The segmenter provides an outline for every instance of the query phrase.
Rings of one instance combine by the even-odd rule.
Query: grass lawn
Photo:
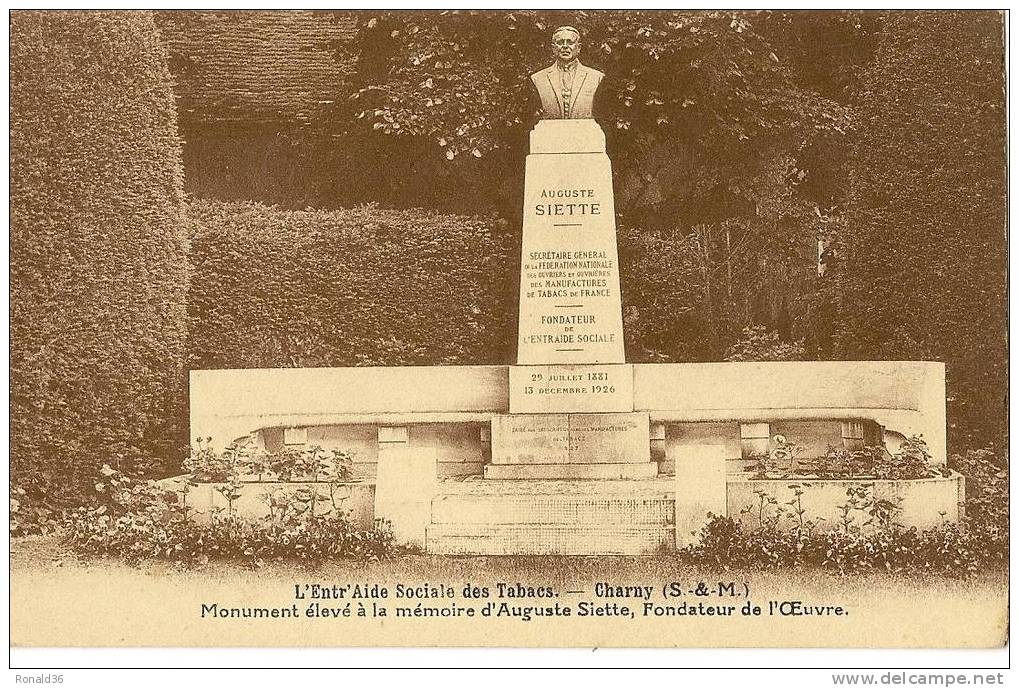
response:
[[[17,646],[376,646],[399,645],[621,647],[625,646],[964,647],[995,647],[1006,641],[1008,576],[1005,570],[988,571],[964,580],[873,574],[843,577],[820,571],[725,572],[692,568],[666,555],[650,557],[449,557],[418,555],[371,563],[332,561],[314,567],[275,563],[256,569],[218,561],[192,570],[153,561],[134,568],[116,560],[81,561],[55,537],[30,537],[11,540],[11,644]],[[296,610],[296,616],[243,618],[243,609]],[[344,590],[343,599],[313,599],[311,585]],[[359,583],[369,595],[384,587],[388,597],[350,598]],[[464,586],[488,590],[488,598],[465,598]],[[762,609],[760,615],[742,613],[747,602]],[[701,582],[707,595],[695,594]]]

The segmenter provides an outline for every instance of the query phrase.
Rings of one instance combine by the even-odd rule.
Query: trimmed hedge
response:
[[[105,461],[128,472],[157,471],[148,456],[166,456],[183,438],[182,372],[187,278],[180,144],[170,77],[156,27],[148,12],[15,11],[11,15],[10,245],[11,469],[17,501],[72,499]]]
[[[197,201],[190,206],[193,279],[189,301],[190,369],[367,365],[502,364],[515,362],[517,293],[519,274],[519,227],[495,218],[435,214],[425,210],[381,210],[373,206],[331,211],[289,211],[252,202]],[[628,361],[710,360],[705,325],[698,311],[688,306],[701,298],[696,277],[701,269],[686,252],[686,239],[621,225],[618,236]]]
[[[372,206],[332,211],[287,211],[255,203],[200,202],[191,205],[193,278],[189,297],[190,369],[375,365],[504,363],[513,357],[516,303],[512,299],[519,262],[518,249],[505,222],[491,218],[440,215],[421,210],[382,210]]]
[[[271,122],[285,125],[313,120],[333,100],[346,97],[358,87],[352,84],[357,55],[346,47],[357,34],[359,13],[348,11],[324,12],[309,10],[173,10],[157,10],[155,18],[170,55],[170,67],[174,74],[181,111],[181,121],[193,124],[227,121],[233,123]]]

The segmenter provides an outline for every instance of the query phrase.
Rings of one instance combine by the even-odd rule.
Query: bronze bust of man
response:
[[[571,26],[560,26],[552,34],[552,45],[556,62],[549,67],[530,75],[541,101],[542,119],[593,119],[595,94],[604,76],[602,72],[588,67],[579,62],[581,47],[581,36],[579,31]]]

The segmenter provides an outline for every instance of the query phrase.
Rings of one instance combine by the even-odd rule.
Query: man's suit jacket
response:
[[[569,118],[582,119],[592,119],[593,115],[595,93],[604,76],[602,72],[586,66],[578,62],[573,80]],[[559,119],[566,118],[563,109],[561,79],[557,64],[554,64],[531,75],[531,79],[540,97],[543,114],[544,119]]]

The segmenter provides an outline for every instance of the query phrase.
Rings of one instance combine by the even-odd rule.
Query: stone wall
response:
[[[801,498],[806,519],[825,519],[817,527],[822,531],[837,528],[842,516],[841,508],[847,503],[847,488],[868,485],[873,498],[900,501],[901,509],[897,521],[907,527],[925,529],[959,521],[964,512],[965,479],[962,475],[955,473],[951,476],[908,480],[752,480],[731,475],[727,481],[727,513],[750,527],[759,527],[758,505],[759,498],[755,491],[759,490],[776,499],[779,504],[784,504],[794,498],[794,486],[800,486],[804,492]],[[855,525],[863,525],[870,515],[856,509],[850,513]],[[751,513],[740,513],[748,507],[753,507]],[[770,507],[769,513],[774,514],[774,507]],[[789,525],[792,519],[783,519]]]
[[[664,470],[669,471],[669,448],[701,439],[726,446],[727,460],[740,461],[740,425],[769,423],[765,436],[786,427],[792,440],[807,446],[810,453],[822,453],[828,441],[839,441],[836,424],[850,420],[884,426],[894,436],[923,435],[937,465],[946,461],[945,430],[944,364],[930,362],[787,362],[779,363],[710,363],[633,365],[633,411],[647,411],[652,425],[666,425]],[[191,436],[210,436],[218,447],[263,428],[362,425],[371,427],[474,423],[483,425],[509,411],[509,366],[410,366],[394,368],[341,368],[191,371]],[[435,437],[434,431],[420,430],[417,435],[423,442]],[[450,439],[454,446],[464,447],[465,439]],[[452,461],[464,458],[453,449]]]
[[[650,554],[680,538],[683,544],[694,541],[703,521],[683,518],[696,495],[677,495],[668,489],[669,482],[587,481],[583,483],[556,481],[519,482],[509,487],[485,481],[439,483],[432,498],[401,524],[401,529],[415,531],[418,545],[427,527],[430,553],[471,553],[485,541],[493,554],[538,553],[583,554],[587,548],[610,541],[611,552],[623,554]],[[905,527],[928,528],[959,521],[963,514],[964,477],[958,474],[947,477],[897,481],[823,480],[754,480],[729,475],[725,482],[726,512],[752,529],[758,525],[758,513],[740,513],[759,502],[754,490],[762,490],[782,503],[793,497],[792,485],[806,486],[802,501],[808,519],[824,518],[819,530],[837,527],[848,488],[872,483],[874,497],[902,500],[898,522]],[[306,483],[247,482],[242,485],[240,498],[234,502],[235,513],[248,518],[264,518],[269,513],[263,496],[275,491],[314,487],[324,498],[329,496],[328,483]],[[376,515],[376,483],[369,481],[342,484],[334,490],[340,507],[358,527],[369,528]],[[215,489],[219,484],[204,484],[191,488],[187,498],[197,519],[207,519],[214,508],[227,509],[227,500]],[[179,478],[162,482],[165,488],[181,490]],[[861,525],[868,518],[863,512],[853,511],[854,524]],[[387,509],[398,517],[403,512]]]
[[[292,493],[301,488],[313,488],[322,499],[316,506],[320,514],[332,509],[329,483],[295,482],[284,483],[251,481],[242,484],[240,497],[233,504],[234,513],[243,518],[260,519],[268,516],[269,512],[265,497],[276,492]],[[337,485],[331,494],[338,507],[357,527],[366,529],[372,527],[374,515],[375,484],[371,482],[353,482]],[[203,483],[189,488],[187,494],[187,505],[193,509],[192,516],[200,521],[208,520],[216,509],[221,509],[225,515],[228,505],[226,498],[215,489],[225,483]],[[181,493],[184,488],[181,477],[160,481],[161,487]]]

